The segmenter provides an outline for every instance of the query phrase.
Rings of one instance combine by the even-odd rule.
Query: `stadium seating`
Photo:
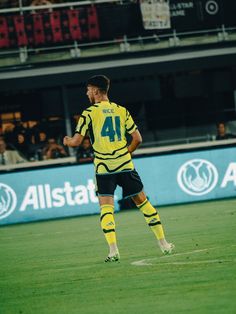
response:
[[[100,37],[100,30],[99,28],[97,11],[95,6],[85,8],[62,10],[55,10],[52,12],[29,13],[22,15],[19,14],[15,15],[0,16],[0,48],[30,47],[34,47],[77,41],[83,41],[98,40]]]
[[[8,48],[10,45],[9,35],[9,31],[6,17],[2,16],[0,18],[0,48]]]

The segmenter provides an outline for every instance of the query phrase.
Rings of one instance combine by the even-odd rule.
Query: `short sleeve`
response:
[[[133,133],[137,128],[137,126],[134,122],[133,119],[128,110],[126,112],[126,120],[125,124],[126,130],[129,134]]]
[[[75,132],[81,134],[82,136],[86,136],[85,135],[88,129],[89,121],[90,123],[90,118],[87,112],[85,111],[83,111],[82,115],[80,117],[77,125],[76,128]]]

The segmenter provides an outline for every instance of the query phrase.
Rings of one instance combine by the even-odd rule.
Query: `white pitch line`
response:
[[[212,262],[212,261],[216,263],[217,262],[235,262],[235,260],[213,260],[199,261],[179,262],[170,262],[166,263],[161,262],[161,260],[166,259],[164,258],[169,258],[177,256],[187,255],[191,254],[195,254],[203,252],[220,248],[221,247],[213,247],[209,248],[202,249],[186,252],[179,253],[163,256],[159,257],[155,257],[147,259],[143,259],[138,261],[132,262],[131,265],[138,266],[151,266],[153,265],[152,261],[155,260],[160,260],[160,263],[160,264],[165,265],[179,265],[194,264]],[[232,245],[230,246],[234,246],[236,245]]]
[[[162,262],[158,264],[160,265],[183,265],[200,264],[215,263],[236,262],[236,260],[234,259],[230,260],[217,259],[213,260],[207,260],[197,261],[179,262]],[[147,260],[143,259],[145,260],[135,261],[137,262],[132,262],[131,265],[138,266],[151,266],[155,265],[147,261],[149,260],[145,259]]]
[[[210,250],[215,249],[217,248],[207,248],[205,249],[195,250],[193,251],[178,253],[173,254],[169,255],[162,256],[160,257],[161,259],[165,258],[169,258],[171,257],[185,255],[194,254]]]
[[[163,263],[159,263],[159,265],[188,265],[197,264],[220,263],[225,263],[236,262],[236,260],[229,260],[217,259],[213,259],[211,260],[196,261],[180,262],[173,262]],[[146,262],[148,261],[144,259],[139,261],[131,263],[131,265],[138,266],[153,266],[154,264]]]
[[[151,259],[143,259],[143,260],[132,262],[131,265],[138,266],[150,266],[148,265],[152,266],[154,264],[146,262]]]
[[[179,253],[168,255],[163,256],[159,257],[155,257],[147,259],[145,259],[135,262],[130,263],[133,265],[152,265],[151,261],[160,259],[169,258],[176,256],[186,255],[199,253],[201,252],[208,251],[210,249],[215,249],[213,248],[206,249],[208,248],[204,249],[203,249],[191,251],[187,252]]]
[[[217,259],[213,260],[207,260],[197,261],[181,262],[175,262],[161,263],[163,266],[163,264],[168,265],[181,265],[196,264],[200,264],[215,263],[219,263],[232,262],[236,262],[236,260],[232,259],[233,260],[226,260]]]

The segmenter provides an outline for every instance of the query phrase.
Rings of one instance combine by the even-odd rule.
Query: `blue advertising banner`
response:
[[[184,203],[223,198],[232,197],[236,197],[236,148],[226,148],[222,149],[213,149],[205,151],[200,151],[168,155],[158,156],[135,160],[136,167],[142,178],[145,188],[145,192],[149,197],[151,202],[156,205],[162,205]]]
[[[99,209],[98,200],[95,193],[94,172],[92,164],[86,164],[47,169],[4,174],[0,175],[0,225],[23,222],[99,213]],[[236,148],[225,148],[223,149],[213,149],[206,151],[199,151],[141,158],[135,159],[135,166],[141,177],[145,187],[145,191],[153,205],[162,205],[192,202],[231,197],[236,197]],[[116,204],[118,210],[117,201],[122,197],[121,191],[118,189],[115,196]]]
[[[100,212],[98,201],[95,191],[94,170],[93,164],[88,164],[84,165],[75,165],[73,166],[45,169],[5,174],[0,174],[0,225],[13,223],[34,221],[55,218],[93,214]],[[121,197],[121,191],[117,190],[115,197],[116,203]]]

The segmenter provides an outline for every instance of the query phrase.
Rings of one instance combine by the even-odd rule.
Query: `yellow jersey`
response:
[[[88,130],[95,157],[94,160],[95,170],[96,174],[107,174],[133,170],[134,166],[131,158],[131,154],[128,152],[127,145],[126,133],[132,134],[137,128],[137,127],[127,109],[112,102],[106,101],[101,101],[85,109],[80,117],[75,131],[83,136],[85,136]]]

